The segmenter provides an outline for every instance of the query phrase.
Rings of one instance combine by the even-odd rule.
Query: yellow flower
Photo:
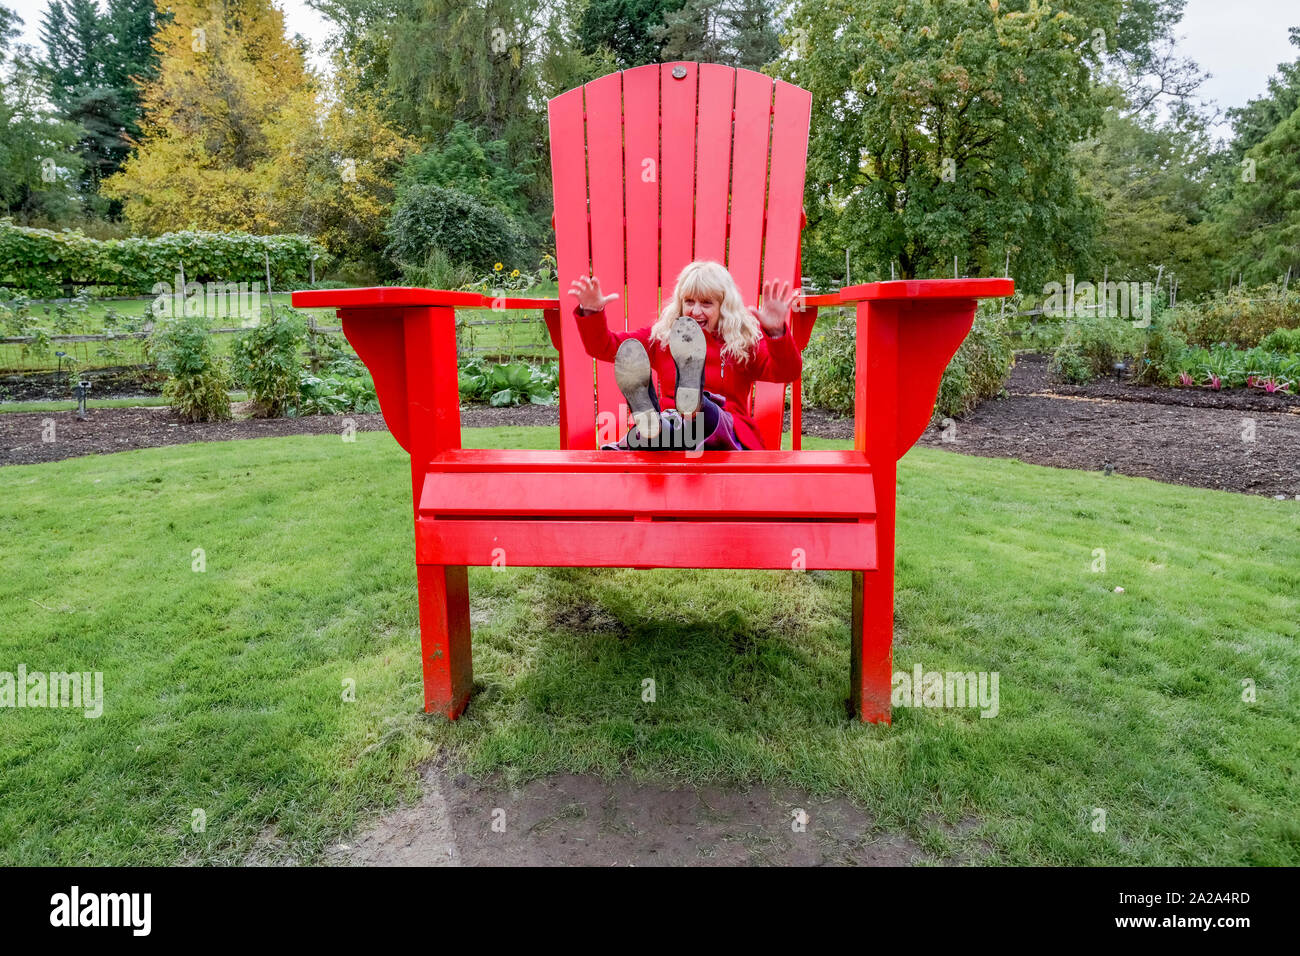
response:
[[[517,277],[518,277],[520,273],[518,269],[513,269],[510,275],[512,278]]]
[[[494,271],[500,271],[503,269],[503,265],[500,261],[494,264]]]

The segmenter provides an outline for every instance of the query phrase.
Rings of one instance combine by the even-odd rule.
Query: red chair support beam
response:
[[[871,283],[802,299],[788,317],[797,346],[807,347],[820,307],[853,307],[857,317],[854,449],[848,452],[799,450],[801,391],[796,381],[792,393],[793,451],[698,452],[690,454],[596,451],[601,430],[621,431],[628,419],[607,363],[594,363],[582,347],[569,300],[390,287],[293,293],[295,307],[336,307],[346,335],[374,377],[382,412],[395,439],[410,455],[425,710],[455,718],[466,708],[472,684],[467,566],[695,567],[757,569],[835,569],[852,571],[850,658],[852,711],[863,721],[890,721],[897,463],[929,422],[943,371],[972,325],[977,299],[1012,294],[1008,278]],[[651,322],[681,267],[695,257],[725,262],[751,306],[766,277],[798,283],[810,97],[807,91],[756,73],[713,64],[677,63],[645,66],[600,78],[549,101],[559,288],[592,271],[621,296],[606,317],[619,330]],[[454,309],[540,310],[560,361],[560,450],[461,449]],[[751,406],[767,448],[779,448],[785,386],[758,383]]]

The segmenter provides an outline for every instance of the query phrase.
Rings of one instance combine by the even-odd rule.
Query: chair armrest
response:
[[[918,280],[899,280],[870,283],[841,288],[838,294],[838,304],[845,304],[866,301],[936,299],[973,299],[1011,296],[1014,291],[1014,281],[1009,278],[961,278],[957,279]]]
[[[558,309],[559,299],[492,296],[484,293],[402,287],[370,287],[372,288],[306,290],[293,292],[291,300],[295,308],[368,308],[430,306],[455,306],[473,308],[512,309]]]
[[[931,419],[943,372],[970,330],[979,298],[1004,297],[1014,292],[1014,282],[1006,278],[987,279],[909,280],[873,283],[840,289],[840,303],[855,303],[857,315],[857,339],[855,401],[855,448],[866,452],[873,465],[897,460],[915,443]]]

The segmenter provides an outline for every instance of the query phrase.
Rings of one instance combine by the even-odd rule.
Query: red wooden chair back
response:
[[[713,64],[683,62],[649,65],[607,75],[549,101],[549,115],[559,284],[561,303],[561,446],[567,449],[591,449],[601,440],[617,440],[626,422],[610,365],[597,363],[593,390],[593,362],[584,352],[566,291],[578,274],[598,275],[604,292],[621,295],[607,309],[608,322],[617,330],[637,328],[655,321],[662,301],[672,296],[678,272],[693,259],[710,259],[727,265],[748,305],[756,305],[762,282],[771,276],[799,285],[799,251],[811,98],[806,90],[752,71]],[[766,447],[779,449],[785,385],[757,383],[753,410]]]

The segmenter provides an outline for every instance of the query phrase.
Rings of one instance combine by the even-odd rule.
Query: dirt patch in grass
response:
[[[512,788],[497,775],[480,780],[426,767],[422,803],[386,816],[372,829],[329,850],[326,860],[337,865],[632,866],[790,865],[899,865],[971,862],[967,859],[937,860],[910,837],[874,832],[871,815],[841,799],[813,797],[790,789],[755,787],[741,790],[717,787],[679,789],[575,774],[550,776]],[[949,835],[962,836],[971,829],[975,821],[964,821],[956,827],[941,827]],[[801,833],[793,825],[802,819]]]

